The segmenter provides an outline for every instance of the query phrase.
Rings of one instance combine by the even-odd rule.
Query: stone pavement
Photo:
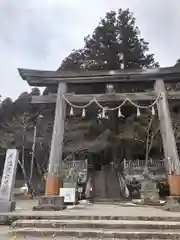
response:
[[[16,211],[13,212],[0,214],[2,217],[2,215],[9,216],[43,216],[47,215],[52,216],[64,216],[62,215],[68,216],[72,215],[77,216],[77,215],[86,216],[125,216],[138,217],[136,216],[143,217],[175,217],[180,218],[180,212],[171,212],[162,210],[162,209],[149,206],[135,206],[128,204],[94,204],[81,203],[81,204],[74,206],[70,206],[69,208],[62,211],[32,211],[32,207],[37,204],[37,200],[18,200],[17,203]]]

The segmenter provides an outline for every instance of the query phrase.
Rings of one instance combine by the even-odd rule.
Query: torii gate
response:
[[[42,87],[55,85],[58,86],[57,96],[56,94],[41,96],[33,96],[32,103],[56,103],[56,106],[53,131],[49,161],[49,167],[45,191],[45,196],[53,196],[59,194],[60,178],[60,169],[62,161],[63,140],[64,132],[64,127],[66,107],[66,103],[62,96],[65,96],[71,103],[83,103],[92,100],[94,96],[99,102],[118,102],[128,98],[135,101],[151,101],[156,99],[160,94],[160,97],[157,102],[157,106],[164,152],[165,158],[170,163],[168,171],[168,179],[171,196],[180,196],[180,164],[171,120],[169,107],[168,103],[168,99],[180,99],[180,91],[166,91],[165,83],[173,83],[180,82],[180,68],[170,67],[167,68],[162,68],[139,70],[131,71],[127,70],[103,71],[105,70],[97,71],[81,71],[77,72],[65,71],[47,71],[23,69],[18,69],[19,73],[23,80],[26,80],[30,86],[35,86]],[[132,83],[147,83],[151,82],[154,86],[154,90],[147,92],[126,93],[98,94],[73,94],[67,93],[67,88],[69,84],[79,83],[83,84],[90,83],[103,83],[107,84],[120,83]]]

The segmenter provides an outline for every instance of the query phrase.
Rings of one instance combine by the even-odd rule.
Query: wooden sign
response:
[[[17,149],[8,149],[6,153],[6,157],[4,167],[1,183],[0,192],[0,200],[7,201],[11,201],[12,199],[12,192],[14,187],[16,174],[17,166],[18,161],[19,153]]]

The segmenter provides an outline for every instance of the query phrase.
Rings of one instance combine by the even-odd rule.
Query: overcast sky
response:
[[[17,68],[47,69],[56,70],[59,66],[62,60],[70,53],[72,49],[83,47],[83,37],[90,34],[97,25],[101,17],[103,17],[108,10],[115,10],[119,8],[129,8],[134,14],[136,18],[136,22],[140,29],[142,35],[146,40],[150,42],[150,51],[155,53],[156,60],[160,62],[161,66],[169,66],[174,65],[177,59],[180,58],[180,18],[179,14],[180,8],[180,0],[90,0],[92,1],[84,0],[0,0],[0,93],[3,98],[10,97],[14,99],[23,91],[29,91],[29,86],[17,75]]]

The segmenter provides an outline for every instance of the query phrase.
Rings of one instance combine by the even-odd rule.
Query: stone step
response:
[[[105,199],[101,198],[95,198],[92,200],[96,203],[101,204],[111,204],[111,205],[115,204],[119,204],[120,200],[122,203],[122,198],[118,197],[120,198],[103,198]]]
[[[130,229],[134,230],[139,229],[145,229],[147,230],[152,229],[156,230],[161,229],[175,229],[180,230],[180,222],[176,222],[154,221],[141,221],[119,220],[93,220],[89,221],[81,220],[69,220],[71,221],[65,220],[18,220],[12,223],[12,228],[47,228],[45,229],[54,228],[71,228],[75,229],[75,228],[79,229],[83,228],[92,229]]]
[[[104,215],[100,216],[96,215],[76,215],[72,214],[72,215],[61,213],[61,216],[58,212],[57,214],[53,212],[37,212],[27,213],[29,212],[21,213],[15,212],[12,214],[6,214],[8,215],[3,214],[0,216],[0,220],[3,221],[5,217],[6,218],[11,221],[11,222],[20,219],[18,220],[29,219],[34,219],[34,220],[38,219],[53,220],[51,219],[58,220],[129,220],[134,221],[138,220],[143,221],[167,221],[171,222],[175,221],[176,222],[180,222],[180,216],[155,216],[151,215],[153,216],[120,216]]]
[[[164,239],[162,240],[169,239],[178,239],[180,238],[180,234],[179,230],[173,230],[173,231],[165,229],[166,230],[155,230],[157,231],[151,230],[131,230],[126,229],[118,230],[90,229],[62,229],[56,228],[52,229],[42,228],[41,229],[35,228],[22,228],[11,231],[9,234],[10,236],[23,237],[40,237],[44,238],[45,237],[49,237],[54,238],[59,236],[62,237],[69,237],[70,240],[73,237],[77,239],[78,238],[84,239],[88,237],[90,237],[98,239],[107,239],[105,238],[114,239],[112,238],[121,239],[127,239],[131,240],[138,239]]]

